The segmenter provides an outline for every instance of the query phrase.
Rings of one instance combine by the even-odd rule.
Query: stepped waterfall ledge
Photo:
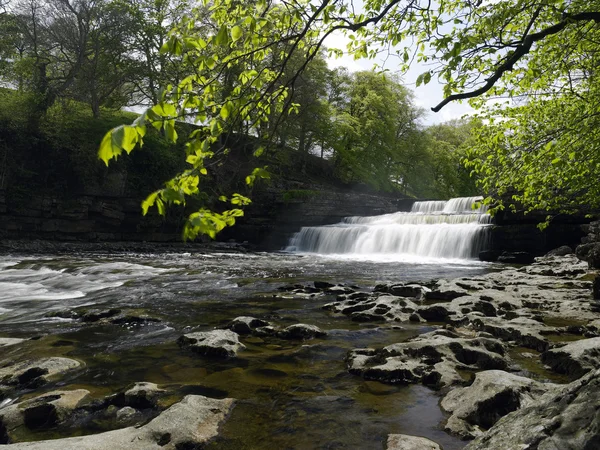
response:
[[[304,227],[290,239],[287,250],[292,251],[336,255],[377,256],[405,258],[415,257],[461,259],[476,258],[479,252],[488,248],[490,217],[485,206],[473,209],[482,197],[452,198],[447,201],[429,201],[415,202],[410,212],[401,212],[369,217],[347,217],[339,224],[315,227]]]

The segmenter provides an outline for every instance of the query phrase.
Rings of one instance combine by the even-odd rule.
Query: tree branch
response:
[[[524,37],[521,44],[516,47],[516,48],[500,66],[498,66],[492,75],[482,87],[473,91],[450,95],[437,105],[431,108],[433,112],[439,112],[444,106],[453,101],[477,97],[489,91],[495,85],[505,72],[512,70],[514,66],[521,58],[529,53],[534,43],[544,39],[548,36],[559,33],[574,21],[594,21],[600,24],[600,12],[585,12],[576,14],[563,14],[563,20],[541,31]]]

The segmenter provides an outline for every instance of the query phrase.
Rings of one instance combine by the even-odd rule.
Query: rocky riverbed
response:
[[[573,255],[543,257],[526,266],[478,266],[471,275],[413,282],[404,274],[402,282],[394,282],[392,273],[368,280],[354,276],[339,280],[310,273],[295,278],[283,257],[275,264],[280,271],[275,279],[243,279],[253,287],[240,301],[212,291],[202,294],[189,288],[189,278],[209,272],[208,259],[202,261],[200,273],[188,267],[175,278],[164,280],[175,268],[164,261],[150,277],[136,265],[123,282],[121,271],[93,272],[98,263],[59,264],[63,272],[80,278],[91,273],[107,282],[105,287],[88,287],[80,301],[55,304],[38,318],[38,334],[29,323],[33,313],[19,315],[16,304],[7,303],[0,343],[0,443],[16,449],[107,449],[258,448],[260,442],[275,448],[501,449],[599,449],[597,408],[600,378],[600,305],[591,292],[596,273]],[[137,296],[127,301],[111,295],[117,293]],[[22,261],[3,268],[15,271],[24,266]],[[230,290],[244,285],[239,273]],[[166,300],[166,291],[179,297]]]

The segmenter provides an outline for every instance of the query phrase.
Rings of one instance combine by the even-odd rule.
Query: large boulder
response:
[[[446,430],[464,439],[471,439],[481,434],[496,423],[501,417],[530,403],[535,399],[547,392],[550,387],[556,385],[548,385],[523,377],[497,370],[478,372],[472,385],[464,388],[457,388],[449,392],[441,402],[441,407],[451,414],[445,426]]]
[[[180,347],[188,349],[205,356],[211,356],[224,358],[235,357],[239,351],[245,349],[245,346],[239,341],[238,334],[230,330],[213,330],[213,331],[189,333],[180,337],[177,342]]]
[[[503,417],[493,427],[466,446],[464,450],[588,450],[600,448],[600,415],[598,409],[600,402],[600,370],[596,370],[580,379],[562,387],[550,391],[528,405]]]
[[[568,375],[571,379],[575,379],[579,378],[590,371],[600,367],[600,336],[595,338],[580,340],[569,343],[561,347],[551,349],[543,353],[541,356],[543,363],[551,367],[554,371]]]
[[[504,346],[497,340],[485,338],[462,338],[455,334],[445,330],[439,330],[419,336],[409,341],[391,345],[379,350],[371,349],[356,349],[350,352],[347,358],[348,371],[367,379],[396,384],[422,383],[433,388],[440,388],[463,383],[459,370],[507,369],[508,365]]]
[[[234,400],[229,398],[219,400],[197,395],[188,395],[180,402],[172,406],[157,417],[142,427],[130,427],[98,434],[61,439],[19,443],[6,446],[7,450],[65,450],[69,449],[102,450],[172,450],[201,448],[218,434],[219,426],[225,419],[233,406]]]

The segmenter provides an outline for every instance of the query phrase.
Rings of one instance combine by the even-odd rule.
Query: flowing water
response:
[[[370,217],[349,217],[339,224],[316,227],[304,227],[291,240],[288,249],[301,252],[322,254],[359,256],[377,260],[388,259],[418,262],[429,261],[435,258],[460,259],[477,257],[479,252],[486,249],[488,241],[488,227],[490,220],[486,207],[472,208],[482,197],[469,197],[440,201],[415,202],[410,212],[402,212]]]
[[[378,282],[418,281],[484,274],[491,266],[455,256],[449,259],[432,258],[444,252],[428,251],[406,263],[406,255],[394,259],[394,253],[377,254],[370,250],[366,253],[321,255],[307,254],[166,253],[158,254],[136,254],[8,255],[0,257],[0,337],[40,338],[0,350],[1,365],[13,360],[45,356],[68,356],[85,362],[86,368],[61,380],[60,386],[89,389],[97,398],[124,388],[136,381],[150,381],[169,388],[176,399],[191,392],[219,398],[229,396],[239,400],[222,431],[222,437],[210,445],[210,449],[382,449],[389,433],[402,433],[426,436],[442,444],[446,450],[461,449],[465,443],[440,431],[444,416],[438,406],[438,394],[422,386],[395,386],[366,381],[347,372],[343,359],[349,349],[361,347],[381,347],[433,329],[424,325],[362,324],[322,309],[322,305],[335,298],[299,296],[277,290],[280,286],[317,280],[354,285],[368,291]],[[317,325],[329,333],[325,338],[302,342],[281,341],[275,338],[242,337],[247,348],[237,358],[223,361],[206,358],[179,349],[175,342],[182,333],[213,329],[242,314],[267,319],[279,327],[299,322]],[[452,227],[451,222],[435,222],[435,218],[477,215],[460,211],[449,203],[415,206],[423,211],[347,221],[342,227],[390,228],[390,223],[403,228],[401,216],[425,221],[423,227]],[[141,324],[85,324],[65,317],[65,312],[86,309],[118,308],[157,317],[161,321]],[[103,431],[103,426],[89,423],[71,433],[78,434]],[[34,432],[24,438],[33,440],[61,436],[53,433]],[[462,225],[477,228],[474,219]],[[57,388],[52,383],[45,390]]]

